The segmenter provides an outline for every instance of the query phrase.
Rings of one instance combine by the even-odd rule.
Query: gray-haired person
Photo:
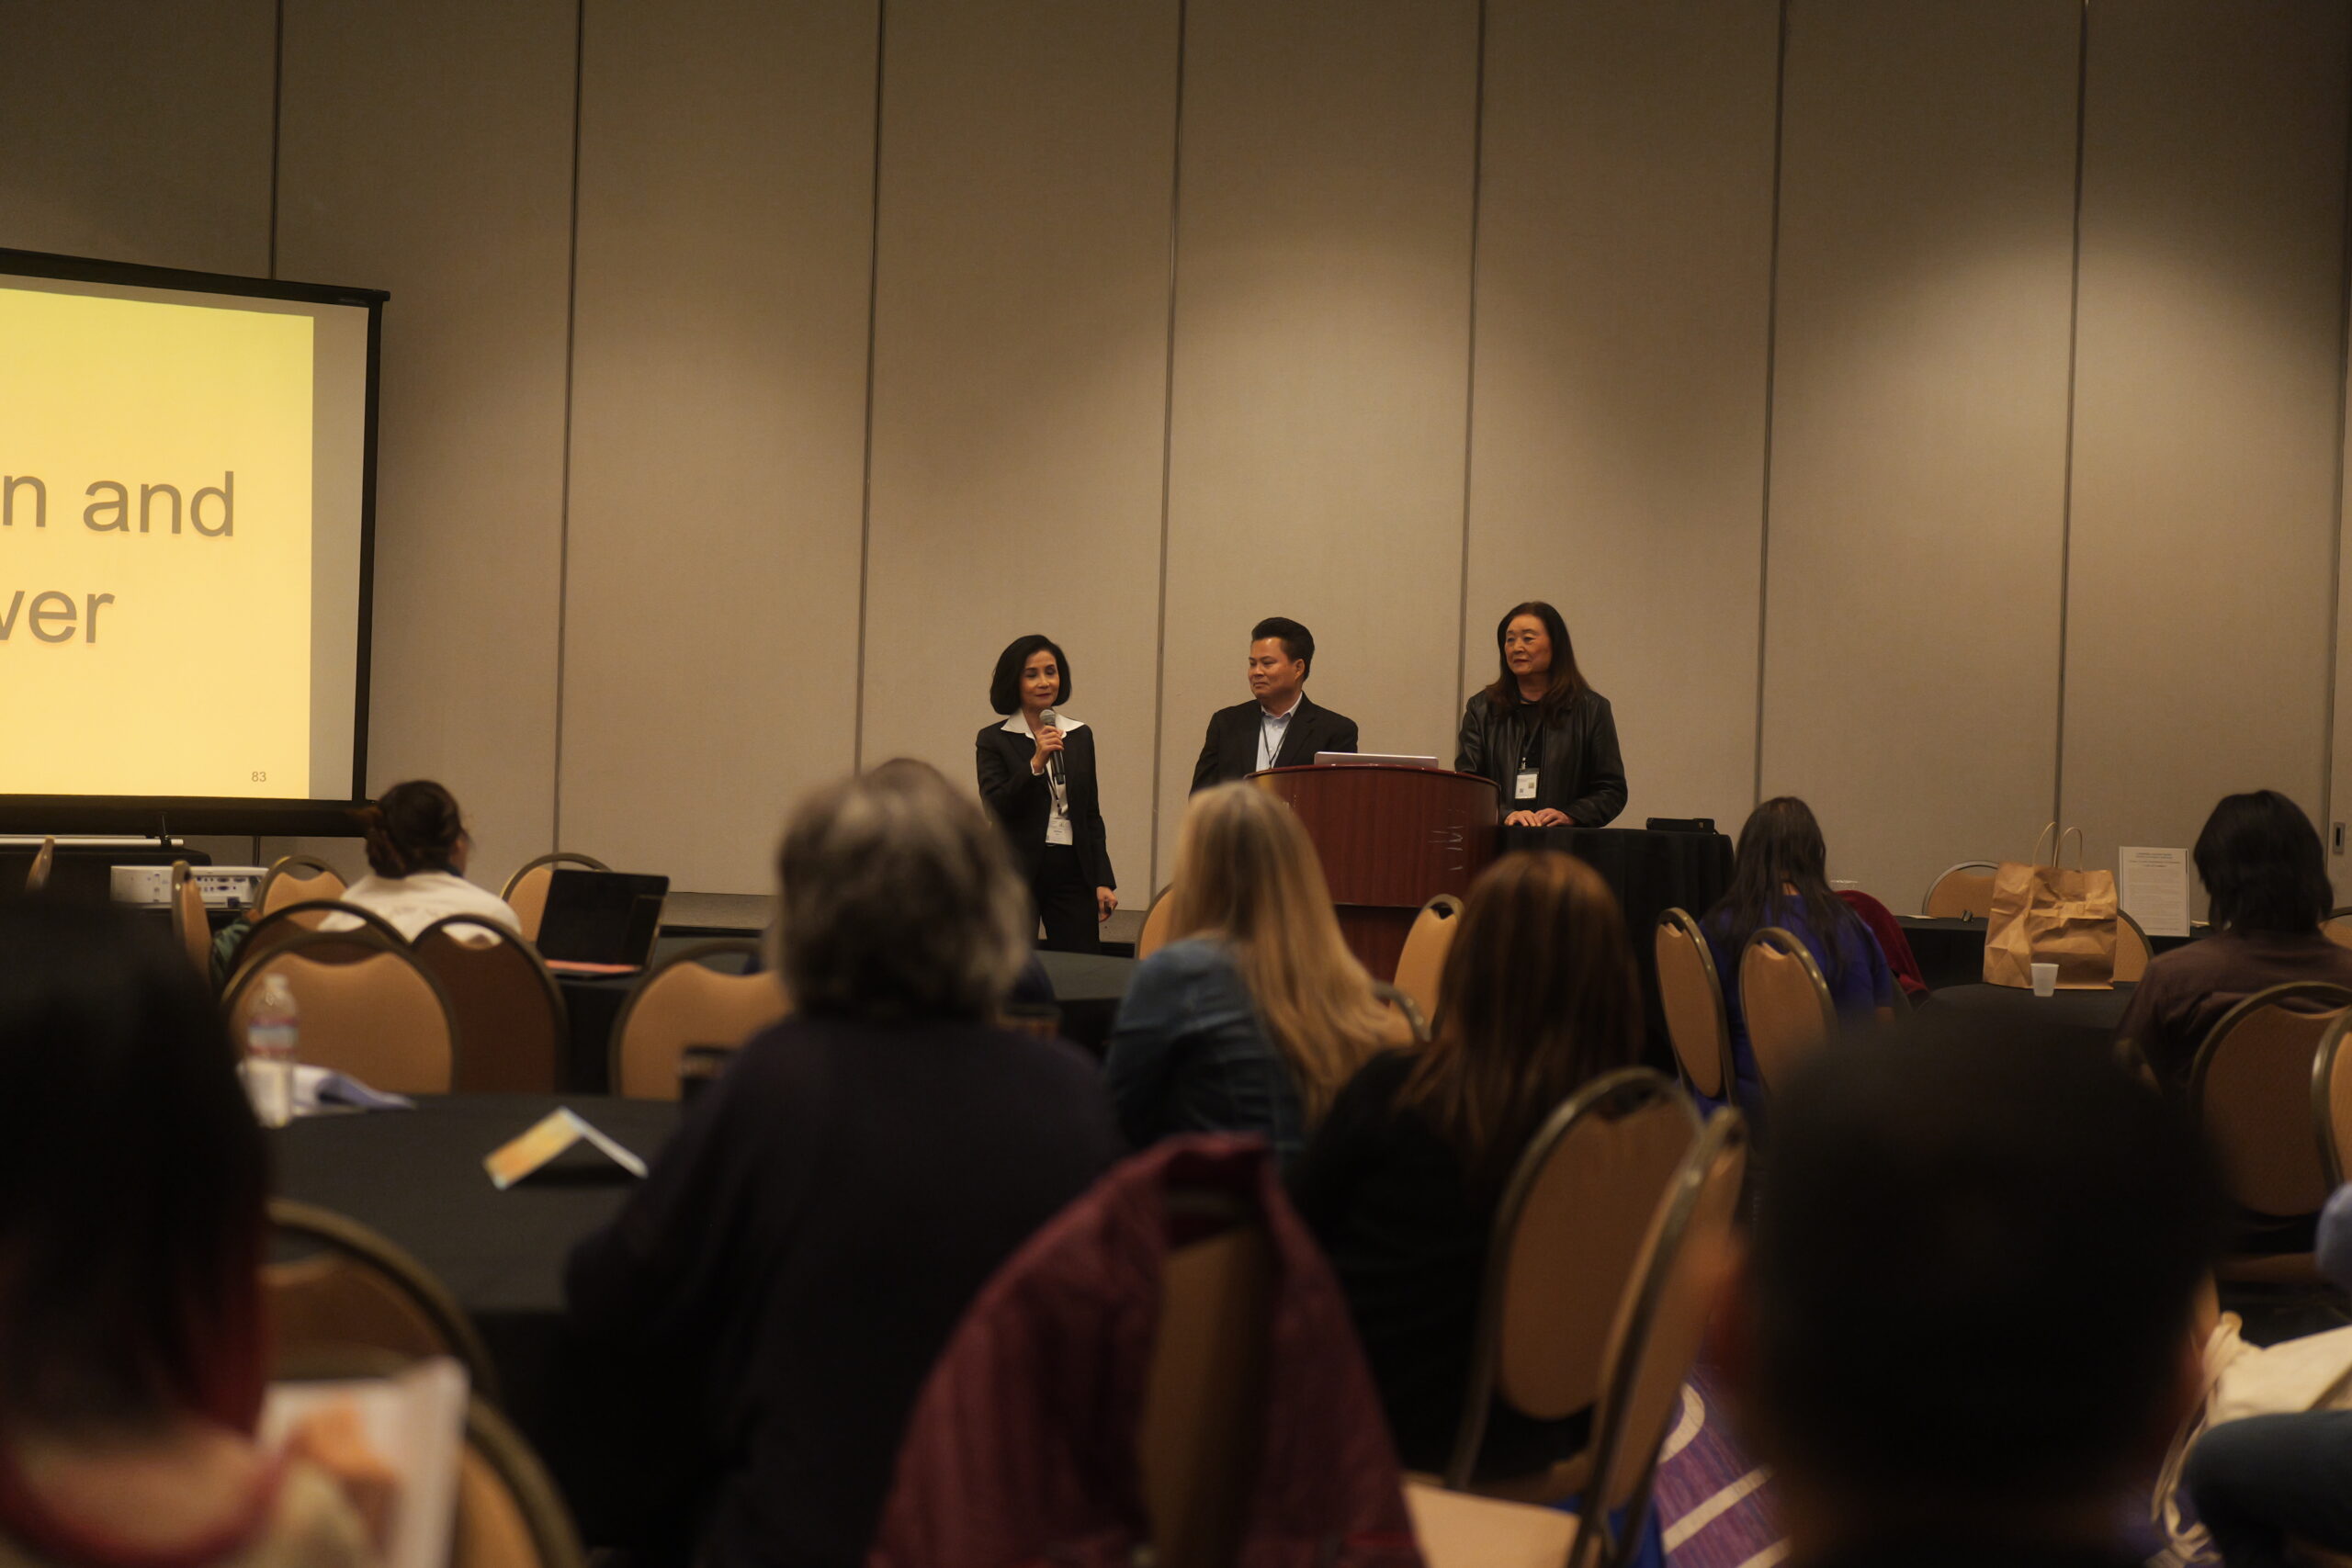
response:
[[[1124,1152],[1094,1066],[1071,1048],[990,1024],[1027,953],[1028,902],[996,826],[927,765],[899,761],[815,791],[794,811],[778,852],[780,968],[797,1011],[752,1040],[692,1109],[624,1211],[573,1252],[567,1279],[574,1349],[590,1359],[574,1383],[597,1387],[580,1417],[611,1427],[579,1443],[614,1469],[584,1499],[592,1533],[653,1552],[692,1540],[695,1562],[862,1562],[907,1416],[928,1369],[966,1305],[1005,1258]]]

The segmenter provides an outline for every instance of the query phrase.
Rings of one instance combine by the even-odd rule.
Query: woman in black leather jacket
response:
[[[1605,826],[1623,810],[1628,790],[1611,705],[1589,686],[1577,666],[1569,634],[1558,611],[1546,602],[1527,602],[1507,612],[1496,631],[1502,666],[1498,680],[1471,698],[1461,721],[1455,767],[1490,778],[1498,785],[1506,826]]]

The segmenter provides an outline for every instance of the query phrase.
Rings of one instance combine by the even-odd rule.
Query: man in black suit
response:
[[[1279,615],[1261,621],[1252,630],[1248,670],[1253,700],[1213,714],[1191,786],[1193,793],[1268,767],[1309,764],[1318,752],[1353,752],[1359,750],[1356,722],[1311,702],[1303,691],[1315,652],[1314,639],[1306,626]]]

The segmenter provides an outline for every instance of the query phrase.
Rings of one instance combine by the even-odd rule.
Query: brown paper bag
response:
[[[1983,971],[1984,983],[2022,988],[2030,987],[2032,963],[2056,964],[2060,988],[2112,988],[2120,906],[2111,872],[2082,870],[2080,829],[2071,829],[2056,838],[2052,863],[2041,863],[2041,843],[2058,829],[2054,821],[2037,838],[2032,863],[2005,863],[1997,868],[1987,930]],[[2076,865],[2070,869],[2058,864],[2067,836],[2076,840]]]

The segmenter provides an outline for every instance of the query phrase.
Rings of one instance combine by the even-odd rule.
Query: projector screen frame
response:
[[[352,796],[346,799],[265,799],[232,796],[46,795],[0,794],[0,834],[188,834],[351,837],[361,832],[356,813],[370,802],[366,793],[372,643],[372,604],[382,308],[390,297],[387,290],[257,278],[0,247],[0,276],[31,277],[361,308],[368,312],[362,444],[359,557]]]

